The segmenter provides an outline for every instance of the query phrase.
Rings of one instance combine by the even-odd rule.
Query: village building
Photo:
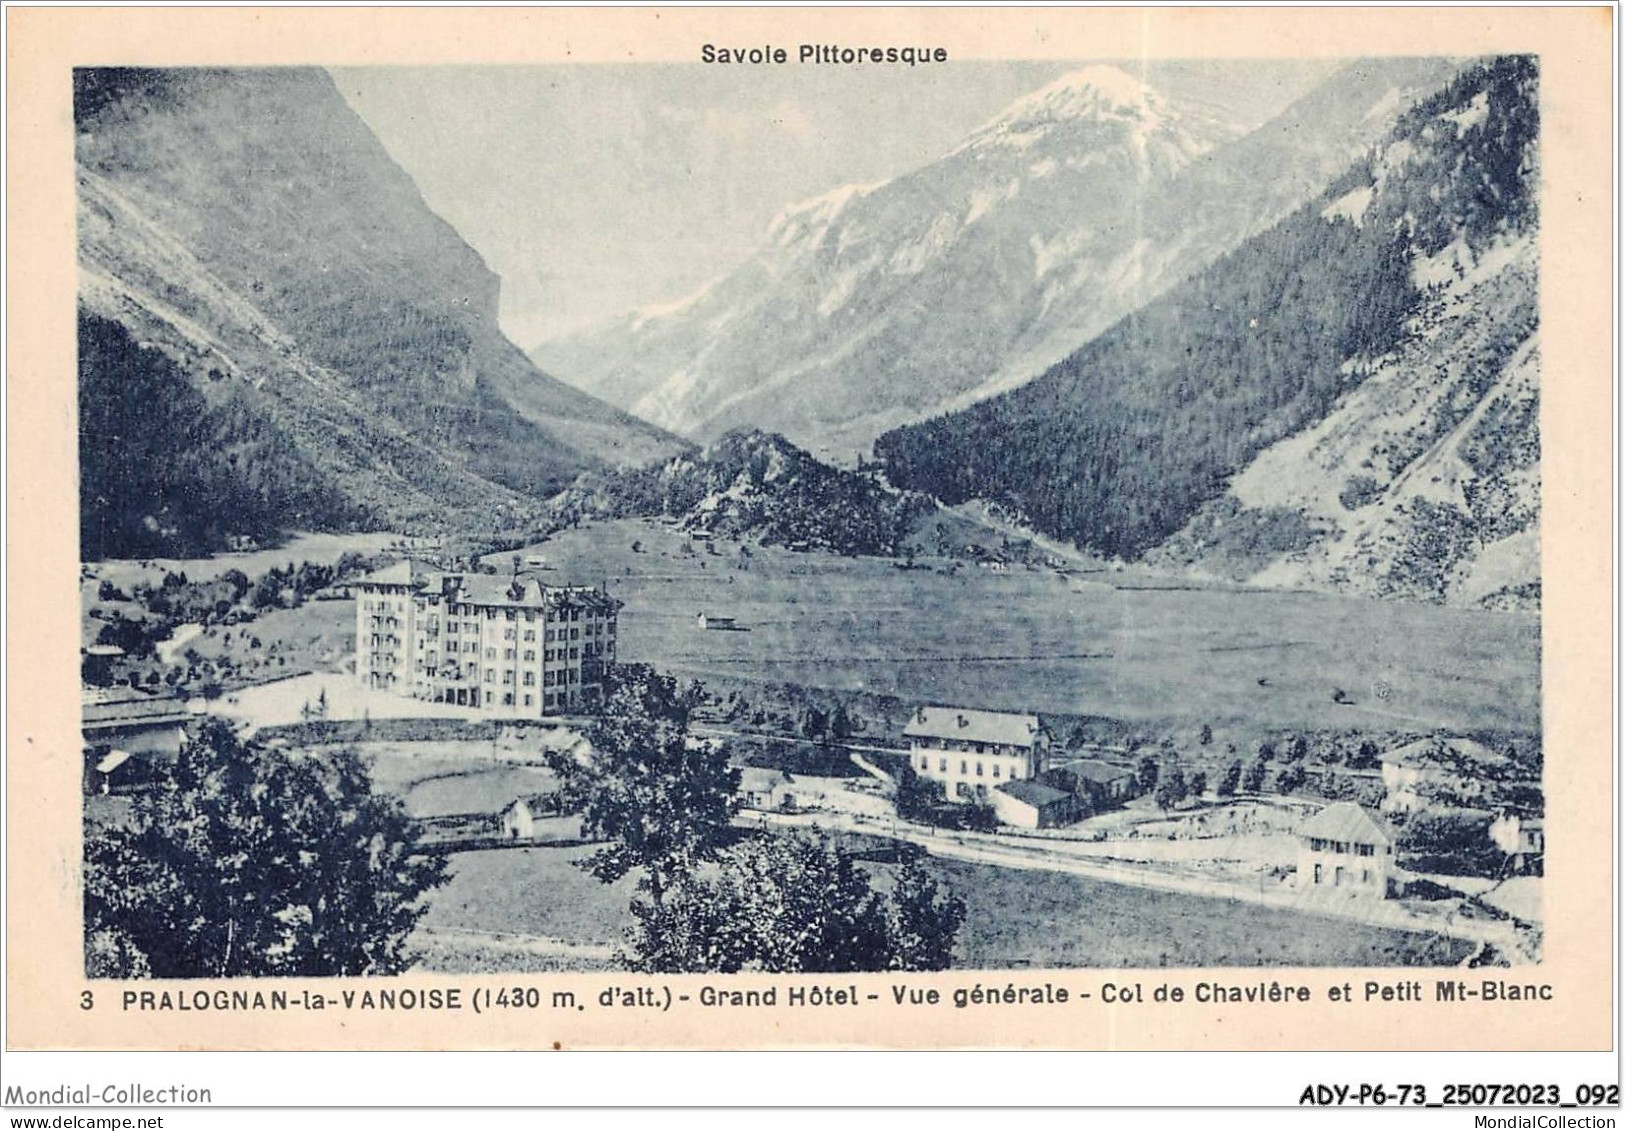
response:
[[[1122,766],[1096,759],[1073,759],[1050,767],[1050,776],[1071,779],[1074,793],[1089,800],[1091,806],[1098,809],[1122,804],[1136,795],[1136,773],[1132,767]]]
[[[186,739],[186,728],[198,718],[182,699],[171,695],[150,695],[129,689],[82,688],[81,729],[84,758],[84,787],[87,792],[107,792],[122,781],[143,780],[152,764],[173,762]]]
[[[1457,737],[1433,737],[1417,740],[1381,754],[1381,771],[1385,794],[1380,810],[1387,814],[1410,814],[1429,807],[1440,793],[1454,794],[1459,805],[1481,789],[1477,774],[1487,768],[1502,766],[1508,761],[1504,755],[1474,740]]]
[[[738,793],[744,808],[764,812],[791,811],[797,807],[792,777],[777,769],[757,767],[746,767],[741,770],[741,777]]]
[[[919,707],[903,731],[910,745],[910,764],[920,777],[942,783],[947,800],[958,802],[988,802],[992,790],[1009,781],[1030,781],[1042,773],[1047,742],[1035,716],[947,707]]]
[[[1544,818],[1503,811],[1490,825],[1489,833],[1492,840],[1507,856],[1509,872],[1520,875],[1542,875],[1544,871]]]
[[[438,570],[415,561],[404,561],[356,581],[356,675],[363,686],[430,701],[474,707],[503,717],[536,718],[589,709],[602,699],[605,667],[616,658],[617,618],[621,603],[595,587],[548,585],[525,571],[509,577]]]
[[[1079,802],[1075,795],[1032,780],[1006,780],[987,794],[994,813],[1001,824],[1028,829],[1052,828],[1076,822],[1080,815]]]
[[[1379,899],[1387,897],[1389,879],[1394,869],[1394,838],[1378,819],[1354,802],[1338,802],[1327,806],[1298,829],[1300,841],[1297,869],[1297,887],[1307,891],[1333,890]]]

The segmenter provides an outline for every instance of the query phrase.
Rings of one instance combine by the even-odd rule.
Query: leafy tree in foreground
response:
[[[765,835],[747,840],[726,852],[716,867],[677,882],[661,903],[641,898],[633,901],[627,960],[637,969],[649,972],[734,972],[742,970],[814,973],[946,969],[966,909],[914,861],[901,866],[889,895],[878,892],[852,858],[823,837]]]
[[[374,793],[363,761],[352,751],[323,754],[272,751],[241,741],[224,720],[207,719],[181,751],[169,778],[137,802],[131,825],[87,832],[85,855],[86,966],[89,976],[138,977],[322,976],[398,973],[409,965],[406,941],[425,910],[424,896],[446,879],[443,858],[417,852],[413,827],[397,801]]]
[[[729,766],[725,752],[714,744],[689,740],[689,713],[704,700],[698,683],[687,687],[643,664],[611,667],[603,708],[586,735],[591,753],[582,758],[563,752],[550,753],[548,762],[561,781],[561,801],[567,811],[580,811],[586,828],[609,841],[608,845],[582,863],[601,882],[613,882],[637,869],[642,871],[638,886],[659,906],[678,881],[717,856],[729,839],[729,826],[737,807],[738,772]]]
[[[1241,781],[1243,770],[1240,760],[1236,759],[1229,763],[1220,779],[1217,789],[1218,794],[1222,797],[1233,796],[1238,790]]]

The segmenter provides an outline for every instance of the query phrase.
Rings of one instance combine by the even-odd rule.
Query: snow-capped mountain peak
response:
[[[812,230],[828,226],[854,201],[879,188],[881,184],[846,184],[814,197],[787,206],[776,215],[769,225],[767,236],[769,242],[782,245],[793,242]]]
[[[1067,74],[1016,101],[967,139],[967,147],[981,147],[993,144],[1026,148],[1057,126],[1074,123],[1094,123],[1111,120],[1131,123],[1139,131],[1153,131],[1171,123],[1172,116],[1164,99],[1146,83],[1116,66],[1092,65]]]

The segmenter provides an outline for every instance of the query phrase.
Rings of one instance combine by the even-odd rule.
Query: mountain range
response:
[[[1038,530],[1099,553],[1257,582],[1498,608],[1529,606],[1539,601],[1538,254],[1539,120],[1535,63],[1526,57],[1502,57],[1473,67],[1405,112],[1383,138],[1301,207],[1121,321],[1028,384],[971,406],[882,435],[874,447],[892,483],[953,503],[976,498],[997,504]]]
[[[457,233],[426,206],[410,176],[396,165],[320,69],[210,70],[89,68],[74,72],[80,285],[81,554],[89,556],[205,551],[235,536],[272,537],[287,529],[498,527],[522,523],[551,495],[588,468],[663,459],[684,446],[666,433],[538,371],[496,325],[499,280]]]
[[[1031,379],[1121,319],[1301,205],[1382,136],[1405,106],[1445,84],[1460,64],[1427,58],[1366,60],[1345,65],[1260,127],[1244,128],[1207,104],[1169,98],[1120,68],[1090,65],[1020,99],[936,161],[879,185],[847,186],[785,209],[772,223],[758,252],[730,274],[673,308],[634,312],[589,332],[542,344],[530,356],[577,386],[679,434],[707,441],[736,426],[772,430],[811,450],[848,461],[889,428],[971,403]]]

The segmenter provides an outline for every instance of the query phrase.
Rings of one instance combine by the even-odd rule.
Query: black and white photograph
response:
[[[83,972],[94,980],[544,973],[765,974],[1173,968],[1244,986],[1276,967],[1510,968],[1513,988],[1535,977],[1546,953],[1542,599],[1541,86],[1545,61],[1532,54],[938,61],[926,41],[826,66],[719,39],[683,63],[74,68]]]

